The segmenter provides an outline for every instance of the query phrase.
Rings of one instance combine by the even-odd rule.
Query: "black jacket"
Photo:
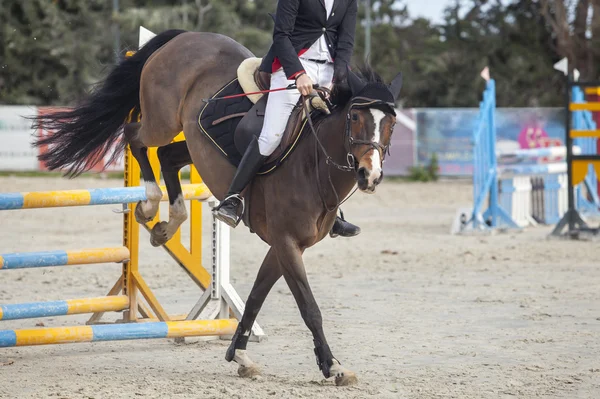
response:
[[[324,34],[335,65],[336,79],[345,76],[346,67],[349,63],[353,52],[358,0],[335,0],[329,19],[327,18],[324,0],[278,0],[272,46],[264,58],[260,70],[271,73],[273,61],[276,57],[281,64],[288,79],[292,79],[298,74],[303,71],[303,67],[298,57],[298,53],[303,49],[307,49]]]

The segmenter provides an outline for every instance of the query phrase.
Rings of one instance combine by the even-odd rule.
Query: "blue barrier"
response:
[[[0,193],[0,210],[7,210],[41,208],[57,207],[78,206],[137,203],[135,202],[146,200],[146,189],[142,186],[126,187],[93,189],[35,192],[9,193]],[[193,199],[202,200],[206,200],[212,195],[204,183],[198,184],[190,184],[182,185],[182,190],[184,199],[189,200]],[[163,194],[163,201],[167,200],[166,187],[161,187]]]
[[[474,205],[470,218],[463,227],[481,230],[500,227],[518,228],[535,221],[547,224],[554,224],[561,218],[567,207],[566,201],[563,197],[566,193],[566,179],[567,165],[565,160],[553,163],[543,164],[531,163],[508,165],[498,165],[498,158],[532,159],[547,157],[566,157],[566,147],[524,149],[507,152],[496,152],[496,134],[495,115],[496,105],[495,80],[489,80],[484,91],[472,139],[474,165],[473,182]],[[586,182],[590,193],[593,197],[591,201],[585,198],[580,190],[577,196],[579,204],[589,210],[598,210],[599,203],[596,193],[597,181],[594,173],[589,173]],[[578,116],[574,121],[575,129],[592,130],[596,128],[589,112],[577,112]],[[595,153],[596,139],[578,139],[573,149],[574,153]],[[518,197],[519,190],[523,190],[523,181],[515,182],[512,177],[523,176],[530,180],[528,190],[538,196],[531,207],[528,197]],[[573,99],[583,101],[583,93],[577,87],[573,94]],[[525,209],[528,213],[517,220],[513,219],[513,214],[522,214]],[[541,178],[542,182],[532,183],[534,177]],[[514,198],[519,198],[520,204],[514,204]],[[514,208],[518,206],[524,209]]]
[[[484,229],[488,227],[496,227],[502,222],[513,228],[519,227],[499,204],[498,197],[498,169],[496,153],[496,138],[495,115],[496,104],[495,83],[493,79],[488,81],[483,96],[483,100],[480,104],[480,112],[477,120],[472,139],[474,164],[473,177],[474,206],[470,220],[466,223],[476,229]],[[484,210],[484,204],[487,199],[488,207]]]

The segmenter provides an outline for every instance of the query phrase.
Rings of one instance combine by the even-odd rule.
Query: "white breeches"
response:
[[[300,97],[299,90],[286,90],[284,91],[269,93],[268,99],[265,112],[264,125],[258,140],[260,153],[264,156],[269,156],[274,152],[280,143],[289,118]],[[321,64],[309,61],[301,58],[300,60],[306,72],[313,82],[321,86],[330,87],[333,80],[334,70],[333,63]],[[290,84],[294,83],[294,80],[288,80],[282,68],[272,74],[270,89],[286,87]]]

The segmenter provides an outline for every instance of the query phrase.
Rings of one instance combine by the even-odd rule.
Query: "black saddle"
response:
[[[255,105],[245,96],[208,102],[202,108],[199,114],[198,123],[200,129],[234,166],[238,166],[245,151],[254,136],[259,136],[263,126],[268,95],[266,93]],[[303,116],[303,108],[299,104],[292,113],[280,144],[274,153],[268,158],[258,174],[268,174],[277,168],[293,151],[304,134],[307,120]],[[237,78],[226,85],[214,95],[211,99],[244,93]],[[257,83],[261,89],[268,83],[263,76],[259,79],[255,76]],[[319,119],[323,112],[316,111],[310,114],[313,120]]]

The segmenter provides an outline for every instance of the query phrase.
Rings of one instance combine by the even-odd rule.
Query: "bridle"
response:
[[[386,154],[389,154],[391,143],[384,145],[376,141],[355,139],[352,136],[351,111],[355,108],[371,108],[375,106],[383,106],[387,108],[395,115],[395,105],[381,100],[364,97],[352,97],[346,117],[344,135],[344,145],[346,152],[346,159],[347,165],[342,165],[334,161],[319,138],[313,123],[310,113],[309,101],[303,101],[307,120],[313,135],[316,141],[315,148],[315,170],[319,194],[324,207],[328,213],[334,211],[351,197],[357,191],[357,187],[343,200],[341,201],[331,178],[331,170],[330,165],[343,172],[357,172],[358,164],[355,157],[352,152],[352,147],[356,145],[365,145],[369,147],[361,156],[361,158],[372,149],[380,152],[382,165],[384,161]],[[319,146],[325,157],[325,162],[327,166],[329,184],[336,197],[336,205],[332,207],[328,206],[322,192],[318,164],[319,164],[318,153]],[[331,90],[321,87],[315,88],[315,90],[321,98],[324,101],[330,106],[331,104],[328,99]]]
[[[388,103],[381,100],[364,97],[353,97],[346,118],[345,137],[346,135],[345,143],[348,154],[351,155],[351,150],[353,145],[366,145],[380,152],[382,163],[385,159],[385,156],[389,154],[391,143],[389,143],[385,146],[378,142],[371,140],[366,140],[354,139],[351,134],[352,131],[351,126],[351,111],[355,108],[371,108],[375,106],[382,106],[388,108],[394,116],[396,115],[393,103]],[[370,149],[369,147],[361,156],[361,159]]]

